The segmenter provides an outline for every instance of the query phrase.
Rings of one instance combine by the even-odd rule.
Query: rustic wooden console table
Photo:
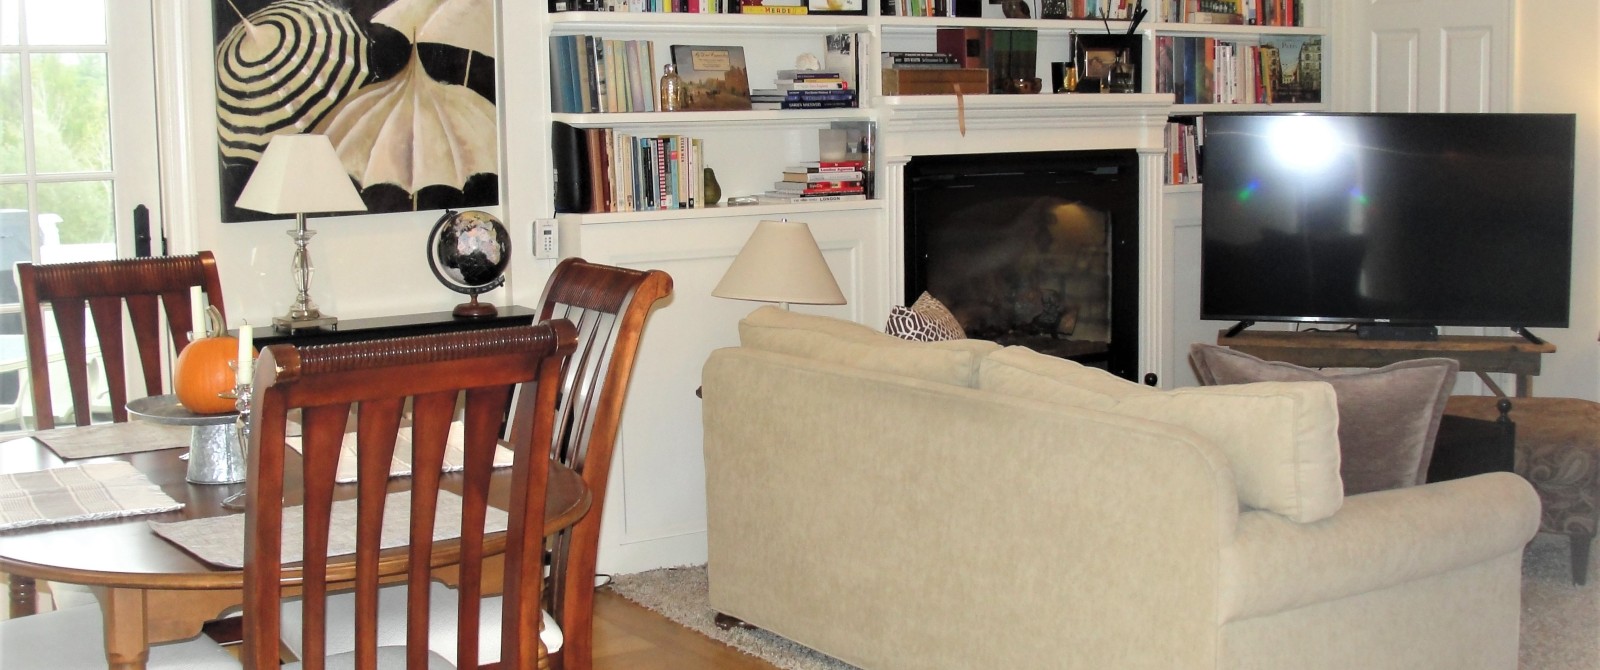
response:
[[[1379,367],[1400,361],[1428,357],[1450,358],[1459,361],[1461,371],[1476,373],[1498,395],[1505,395],[1485,373],[1496,372],[1515,374],[1517,398],[1532,396],[1532,377],[1541,371],[1541,355],[1556,352],[1556,346],[1547,342],[1536,344],[1522,337],[1456,336],[1442,335],[1431,341],[1408,341],[1360,339],[1352,332],[1298,331],[1241,331],[1232,337],[1226,336],[1227,331],[1219,331],[1217,343],[1267,360],[1280,361],[1308,367]]]

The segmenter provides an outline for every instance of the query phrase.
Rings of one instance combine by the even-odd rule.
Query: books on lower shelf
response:
[[[1158,12],[1165,22],[1200,24],[1240,24],[1287,27],[1304,25],[1304,11],[1303,0],[1162,0]]]
[[[1167,122],[1164,139],[1167,161],[1165,183],[1171,185],[1194,184],[1201,183],[1200,171],[1204,125],[1204,116],[1194,117],[1174,117]]]
[[[785,204],[866,200],[866,196],[862,193],[829,195],[800,195],[776,191],[768,191],[753,196],[758,204]]]
[[[558,193],[585,191],[587,198],[569,198],[569,204],[587,205],[580,210],[587,213],[640,211],[696,208],[704,201],[704,150],[702,140],[680,135],[639,136],[611,128],[577,128],[555,121],[552,129],[556,134],[575,133],[583,140],[553,142],[554,160],[557,167]]]

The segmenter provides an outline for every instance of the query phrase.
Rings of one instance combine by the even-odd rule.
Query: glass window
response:
[[[0,53],[0,175],[16,175],[25,173],[26,169],[23,136],[23,105],[20,55],[12,53]],[[0,17],[0,26],[4,18]]]
[[[74,46],[106,44],[106,11],[105,0],[25,0],[24,12],[26,23],[27,44],[37,46],[60,45]]]
[[[14,46],[20,44],[20,5],[19,0],[0,0],[0,46]]]
[[[109,170],[111,166],[108,85],[105,54],[47,53],[31,55],[32,129],[37,173],[44,174]]]

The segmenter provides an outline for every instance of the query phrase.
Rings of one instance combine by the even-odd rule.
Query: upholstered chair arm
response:
[[[1427,485],[1349,496],[1338,513],[1317,523],[1299,524],[1271,512],[1249,511],[1240,515],[1235,543],[1223,549],[1220,623],[1259,616],[1376,590],[1473,565],[1521,550],[1538,528],[1540,504],[1531,486],[1519,476],[1501,472]]]

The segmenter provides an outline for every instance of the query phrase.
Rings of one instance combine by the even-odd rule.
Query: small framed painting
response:
[[[685,94],[685,110],[705,111],[718,110],[751,110],[749,77],[743,47],[737,46],[672,45],[672,60],[682,81]]]
[[[1079,75],[1078,91],[1097,90],[1112,92],[1137,92],[1142,80],[1142,37],[1138,35],[1112,34],[1077,34],[1076,39],[1075,57]]]
[[[807,0],[808,13],[817,14],[867,15],[865,0]]]

